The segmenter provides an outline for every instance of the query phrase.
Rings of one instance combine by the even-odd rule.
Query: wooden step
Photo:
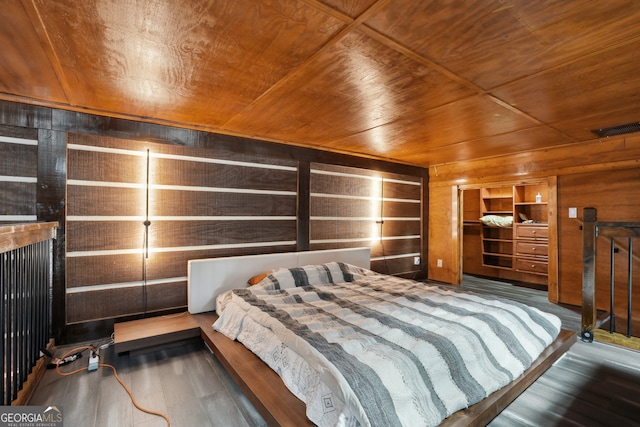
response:
[[[114,344],[116,353],[123,353],[129,351],[136,351],[146,349],[156,349],[157,347],[190,339],[200,337],[200,326],[196,320],[187,312],[182,313],[146,318],[132,321],[116,323],[114,326]]]

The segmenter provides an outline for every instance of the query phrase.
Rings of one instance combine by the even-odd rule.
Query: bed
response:
[[[575,334],[560,330],[560,322],[556,317],[515,303],[455,291],[447,287],[410,281],[369,271],[369,248],[304,252],[189,261],[189,311],[193,314],[217,309],[219,316],[212,328],[217,336],[209,344],[220,348],[212,349],[219,358],[239,358],[238,354],[224,353],[229,341],[240,341],[264,362],[250,370],[249,376],[256,377],[270,370],[277,372],[291,394],[305,402],[305,416],[315,424],[323,426],[451,425],[485,424],[530,384],[575,341]],[[231,375],[245,384],[253,380],[236,372]],[[256,286],[247,286],[247,279],[257,275]],[[222,363],[229,369],[238,360],[227,360]],[[258,410],[269,412],[270,408],[257,406]]]

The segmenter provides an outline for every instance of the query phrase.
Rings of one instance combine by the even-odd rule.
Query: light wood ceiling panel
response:
[[[625,111],[636,112],[636,121],[640,116],[638,109],[640,102],[640,39],[635,39],[609,50],[603,51],[542,73],[529,77],[501,87],[492,92],[497,97],[522,110],[544,122],[553,124],[566,121],[580,123],[590,129],[615,125],[624,124],[621,117],[616,117]],[[564,130],[578,138],[584,137],[584,134],[576,134],[573,127]],[[630,60],[629,52],[635,52],[636,60]],[[607,117],[610,112],[614,112],[613,117]]]
[[[487,89],[548,69],[640,34],[637,18],[640,11],[640,2],[634,0],[534,1],[510,0],[467,0],[460,2],[433,0],[399,0],[389,4],[365,23],[371,27],[481,87]]]
[[[426,166],[544,148],[596,139],[591,130],[640,120],[640,0],[476,0],[454,1],[426,0],[118,0],[6,0],[0,12],[0,99],[212,131]]]
[[[9,94],[16,94],[25,97],[59,103],[65,103],[66,99],[57,77],[54,67],[45,48],[48,44],[34,31],[34,26],[28,12],[19,1],[6,1],[0,8],[0,71],[0,91]]]
[[[336,44],[324,51],[284,84],[268,94],[225,126],[229,130],[243,130],[257,135],[268,134],[283,140],[304,140],[314,143],[324,143],[358,133],[409,117],[418,121],[426,111],[473,94],[470,90],[457,84],[441,74],[357,32],[352,32]]]
[[[348,147],[355,152],[367,148],[378,156],[390,158],[402,157],[403,161],[409,161],[413,154],[436,149],[461,142],[510,133],[535,126],[532,121],[493,102],[486,96],[471,96],[436,108],[371,129],[339,141],[327,143],[326,146],[335,148]],[[385,141],[405,141],[402,145],[388,145]]]
[[[570,144],[572,140],[545,126],[536,127],[495,136],[486,137],[475,140],[470,140],[433,149],[423,150],[419,149],[403,153],[402,160],[416,164],[423,164],[428,161],[437,164],[464,161],[480,158],[486,158],[548,148],[555,146]]]
[[[345,24],[303,3],[280,0],[257,2],[245,0],[203,2],[199,1],[145,0],[120,3],[102,0],[64,2],[39,0],[37,6],[73,91],[69,97],[72,103],[106,111],[113,111],[180,122],[219,126],[235,115],[278,81],[304,62],[341,29]]]
[[[564,121],[554,123],[553,126],[564,133],[579,141],[585,141],[594,138],[593,130],[640,122],[640,102],[636,101],[621,107],[617,110],[601,110],[593,114],[586,116],[575,117]]]

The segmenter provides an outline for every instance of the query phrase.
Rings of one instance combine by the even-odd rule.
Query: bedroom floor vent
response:
[[[636,132],[640,132],[640,122],[635,122],[627,124],[593,130],[591,131],[595,134],[600,138],[624,134]]]

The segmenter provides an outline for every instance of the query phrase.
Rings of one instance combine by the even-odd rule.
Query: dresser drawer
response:
[[[542,274],[546,275],[548,272],[548,263],[543,261],[528,259],[516,258],[516,270],[524,272]]]
[[[516,254],[519,255],[537,256],[541,256],[548,257],[548,245],[546,244],[525,242],[518,241],[516,244]]]
[[[548,239],[548,226],[524,225],[517,225],[516,230],[516,238],[531,239]]]

